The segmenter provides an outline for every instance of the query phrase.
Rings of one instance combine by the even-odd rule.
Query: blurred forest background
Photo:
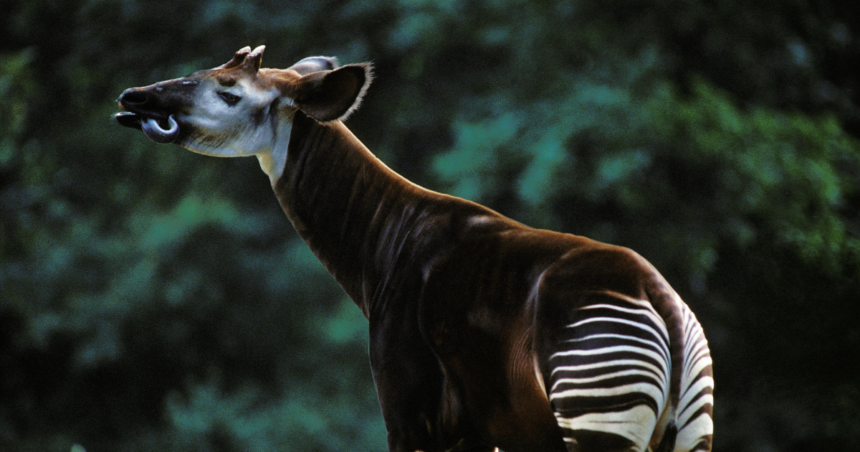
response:
[[[860,125],[860,2],[839,0],[465,0],[168,0],[3,0],[0,15],[0,450],[5,451],[117,451],[384,451],[385,435],[368,365],[366,321],[299,240],[282,212],[256,159],[216,160],[155,143],[112,120],[120,91],[222,64],[241,46],[267,44],[263,66],[283,68],[308,55],[334,55],[344,62],[373,61],[377,77],[360,111],[347,122],[351,129],[390,166],[421,185],[478,201],[530,225],[572,232],[636,249],[657,266],[697,313],[711,343],[717,379],[715,451],[859,451],[860,447]]]

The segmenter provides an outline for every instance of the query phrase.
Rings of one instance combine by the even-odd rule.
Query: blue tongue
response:
[[[141,121],[141,129],[148,138],[158,143],[170,143],[176,140],[179,132],[179,127],[172,114],[168,119],[168,128],[163,128],[161,124],[154,118],[147,118]]]

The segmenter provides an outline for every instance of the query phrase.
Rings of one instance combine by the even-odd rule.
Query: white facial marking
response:
[[[216,157],[235,157],[256,155],[260,161],[261,166],[274,184],[282,173],[291,130],[291,122],[283,107],[293,105],[292,100],[282,97],[276,88],[261,90],[250,80],[241,78],[232,86],[224,86],[213,80],[204,81],[198,90],[196,102],[189,112],[177,118],[190,132],[181,145],[194,152]],[[277,111],[272,111],[273,106],[277,107]]]
[[[277,139],[275,145],[270,148],[269,151],[256,154],[260,163],[262,170],[269,176],[271,184],[274,186],[283,173],[286,163],[287,153],[291,134],[292,124],[290,120],[286,119],[281,122],[277,135]]]

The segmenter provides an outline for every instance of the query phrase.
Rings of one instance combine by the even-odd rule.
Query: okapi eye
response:
[[[220,98],[226,103],[230,106],[236,105],[241,99],[241,97],[231,93],[222,91],[217,93]]]

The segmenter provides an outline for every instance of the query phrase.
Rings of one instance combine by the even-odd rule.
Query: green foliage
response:
[[[846,262],[859,263],[860,239],[848,229],[857,226],[845,221],[844,210],[853,207],[848,204],[857,193],[856,171],[860,164],[857,141],[845,133],[833,117],[814,118],[801,114],[776,113],[759,108],[746,113],[734,106],[725,95],[715,91],[704,83],[694,85],[696,101],[685,105],[676,113],[680,120],[664,138],[688,141],[707,164],[725,166],[716,173],[718,186],[727,193],[719,197],[724,205],[713,209],[726,224],[718,229],[731,231],[740,246],[755,240],[756,229],[774,235],[766,238],[793,248],[806,263],[825,266],[829,272],[838,272]],[[665,125],[668,121],[657,121]]]
[[[283,67],[310,54],[336,55],[344,62],[373,60],[377,77],[360,112],[348,124],[384,161],[416,182],[484,203],[527,224],[572,232],[632,247],[656,264],[697,313],[711,342],[717,374],[717,450],[856,450],[860,445],[858,384],[846,363],[860,352],[860,329],[848,314],[860,296],[860,122],[857,93],[858,8],[849,2],[627,1],[422,0],[289,2],[13,0],[0,19],[0,272],[0,444],[1,450],[183,451],[384,449],[385,435],[367,363],[366,322],[293,233],[256,162],[215,160],[157,144],[114,124],[115,98],[122,90],[221,64],[244,45],[267,44],[266,66]]]

